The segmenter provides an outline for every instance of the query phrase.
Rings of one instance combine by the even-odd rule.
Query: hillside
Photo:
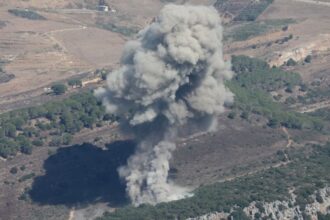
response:
[[[70,0],[66,1],[36,0],[2,0],[0,6],[0,219],[8,220],[25,219],[75,220],[96,219],[100,220],[161,219],[211,220],[226,219],[329,219],[330,211],[329,184],[330,100],[330,0],[262,0],[258,1],[230,0],[146,0],[142,1],[108,0],[104,1],[112,10],[105,12],[97,11],[99,0]],[[224,82],[226,87],[234,94],[234,102],[226,105],[223,113],[217,118],[218,131],[195,133],[199,125],[179,126],[175,142],[177,147],[170,160],[168,181],[188,189],[192,196],[178,201],[160,203],[155,206],[144,204],[138,207],[132,206],[125,190],[125,184],[117,171],[137,149],[138,140],[134,135],[123,133],[120,125],[124,119],[114,114],[108,114],[104,105],[94,95],[94,89],[106,86],[106,76],[119,67],[126,42],[137,37],[138,32],[153,21],[163,6],[173,2],[177,4],[194,4],[213,5],[222,19],[224,31],[224,61],[230,61],[234,77]],[[134,109],[126,108],[126,114],[133,114]]]

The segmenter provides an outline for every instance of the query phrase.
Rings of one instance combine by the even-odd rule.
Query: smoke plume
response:
[[[217,116],[224,111],[224,105],[233,101],[233,94],[224,86],[224,81],[231,79],[230,64],[224,61],[222,50],[222,28],[219,16],[214,8],[205,6],[167,5],[162,10],[154,22],[139,33],[136,40],[127,43],[122,56],[122,67],[107,76],[107,88],[98,89],[95,94],[103,100],[108,112],[121,116],[120,123],[124,131],[133,133],[137,140],[138,146],[134,155],[129,158],[126,166],[119,168],[119,175],[126,181],[128,194],[134,206],[144,203],[154,204],[161,202],[179,199],[186,195],[185,189],[175,185],[168,180],[169,161],[175,148],[175,142],[177,138],[178,129],[191,124],[198,125],[200,131],[206,131],[216,128]]]

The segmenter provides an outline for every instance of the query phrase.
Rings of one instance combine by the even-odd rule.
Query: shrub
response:
[[[20,9],[9,9],[8,12],[16,16],[32,20],[46,20],[46,18],[35,12],[31,10],[25,9],[24,10]]]
[[[16,174],[18,171],[17,167],[14,167],[10,169],[10,173],[12,174]]]
[[[32,144],[35,146],[39,146],[37,147],[43,146],[44,143],[43,142],[41,139],[36,139],[32,141]]]

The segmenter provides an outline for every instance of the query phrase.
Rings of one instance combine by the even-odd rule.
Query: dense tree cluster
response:
[[[294,86],[300,86],[302,83],[300,76],[296,73],[291,73],[283,71],[277,67],[270,68],[268,64],[261,60],[244,56],[233,56],[232,61],[232,66],[233,70],[236,74],[235,78],[226,84],[235,95],[235,102],[233,106],[234,111],[238,110],[243,112],[244,116],[250,112],[251,113],[265,116],[269,121],[269,126],[274,127],[281,125],[289,128],[298,129],[307,128],[321,130],[323,129],[323,121],[318,117],[290,111],[284,106],[274,101],[269,92],[275,91],[281,89],[286,89],[289,93],[289,88],[292,92]],[[248,117],[241,117],[246,119]]]
[[[52,146],[58,146],[68,144],[72,141],[72,135],[84,128],[92,128],[97,125],[101,125],[104,119],[110,121],[115,119],[114,116],[106,114],[104,108],[100,102],[99,103],[90,91],[82,94],[76,94],[69,98],[62,101],[51,102],[40,106],[10,112],[0,115],[0,156],[7,157],[10,155],[14,155],[19,151],[27,154],[31,153],[33,146],[43,146],[44,144],[48,144]]]

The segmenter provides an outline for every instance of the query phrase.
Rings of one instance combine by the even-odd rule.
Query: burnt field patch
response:
[[[70,207],[76,207],[82,205],[90,204],[96,202],[105,202],[115,206],[126,203],[125,187],[118,176],[117,169],[126,163],[127,158],[132,154],[135,147],[134,141],[118,141],[107,145],[107,150],[103,150],[91,144],[75,145],[71,147],[63,148],[59,149],[56,154],[49,157],[44,163],[45,175],[34,178],[31,191],[29,192],[31,200],[36,203],[43,205],[64,205]]]

